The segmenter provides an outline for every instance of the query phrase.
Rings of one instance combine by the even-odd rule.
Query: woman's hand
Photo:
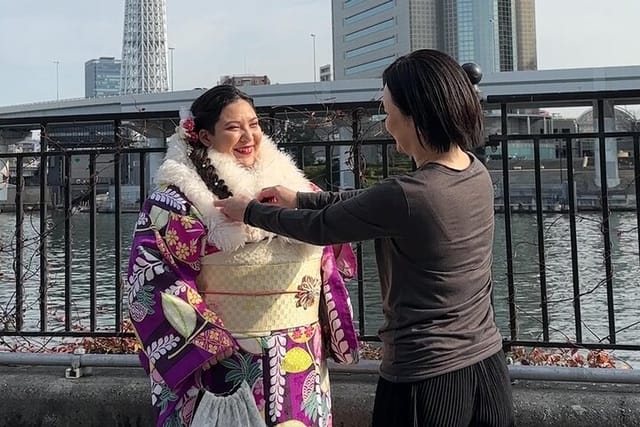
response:
[[[297,207],[297,192],[283,186],[279,185],[276,186],[264,188],[257,197],[260,202],[280,207],[289,208],[293,209]]]
[[[246,209],[248,205],[252,199],[245,196],[240,195],[225,199],[214,201],[214,206],[220,208],[221,212],[233,221],[240,222],[244,222],[244,216]]]

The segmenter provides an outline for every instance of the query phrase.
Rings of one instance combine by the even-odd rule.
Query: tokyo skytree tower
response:
[[[121,94],[138,93],[152,93],[168,91],[167,40],[166,9],[166,0],[125,0],[125,7],[121,75]]]

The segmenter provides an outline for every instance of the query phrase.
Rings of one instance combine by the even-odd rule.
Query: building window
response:
[[[362,29],[345,35],[344,38],[345,42],[349,42],[359,38],[387,29],[394,27],[394,19],[392,18],[390,19],[371,26]]]
[[[384,11],[391,10],[394,6],[394,0],[391,0],[374,7],[355,14],[344,19],[344,25],[350,25],[380,13]]]
[[[345,0],[344,3],[344,8],[346,9],[361,3],[365,1],[366,0]]]
[[[351,58],[367,53],[386,47],[393,46],[395,43],[395,37],[391,37],[386,39],[373,43],[354,49],[345,52],[345,58]]]
[[[384,58],[372,61],[355,66],[346,68],[345,71],[345,75],[350,75],[382,67],[387,65],[391,63],[396,57],[392,55]]]

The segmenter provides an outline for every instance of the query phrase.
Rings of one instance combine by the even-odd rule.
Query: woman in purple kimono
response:
[[[135,229],[128,271],[130,316],[141,347],[141,362],[151,379],[151,398],[159,426],[231,425],[241,419],[252,425],[283,426],[332,426],[331,405],[326,358],[331,357],[339,363],[355,363],[358,346],[344,280],[354,275],[355,259],[349,245],[322,247],[309,245],[241,224],[229,222],[212,202],[235,195],[255,196],[265,187],[281,184],[306,192],[313,187],[292,161],[262,132],[251,98],[231,86],[216,86],[198,97],[170,140],[166,156],[156,175],[157,190],[146,200]]]

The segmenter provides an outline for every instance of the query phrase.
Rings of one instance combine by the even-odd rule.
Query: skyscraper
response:
[[[122,58],[122,70],[121,93],[151,93],[168,91],[168,70],[167,59],[168,53],[166,15],[166,0],[125,0],[125,7]]]
[[[535,68],[535,21],[533,0],[332,0],[334,71],[335,79],[379,77],[383,69],[397,57],[421,48],[439,49],[451,55],[461,63],[476,62],[487,72],[496,71],[509,71],[520,68],[521,57],[523,69]]]
[[[536,26],[535,19],[535,0],[517,0],[515,8],[517,43],[517,70],[537,70]]]
[[[91,59],[85,63],[85,97],[89,98],[116,95],[120,94],[121,61],[112,57],[101,57],[97,59]]]
[[[472,62],[478,63],[484,71],[495,71],[499,69],[500,60],[498,55],[499,49],[498,34],[499,30],[497,0],[438,0],[440,13],[439,23],[441,28],[438,30],[443,34],[442,43],[430,47],[446,52],[457,59],[459,63]]]
[[[425,1],[407,0],[403,1],[387,0],[332,0],[334,68],[334,80],[358,78],[379,77],[382,70],[399,55],[411,51],[413,45],[419,44],[424,46],[423,38],[435,38],[434,26],[427,25],[426,16],[424,23],[421,15],[415,8],[420,8]],[[409,31],[412,27],[411,18],[412,5],[414,12],[414,31]]]
[[[515,15],[515,0],[498,0],[497,6],[498,6],[497,14],[499,55],[499,71],[512,71],[516,69],[517,63],[517,52],[516,33],[514,30],[516,24]]]

